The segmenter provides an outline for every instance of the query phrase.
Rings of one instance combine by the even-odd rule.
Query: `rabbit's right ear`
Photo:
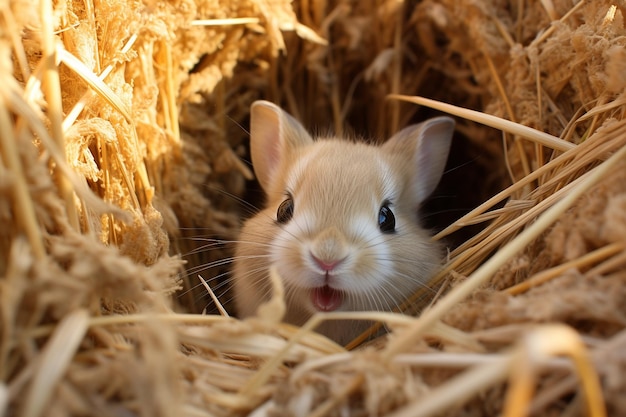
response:
[[[261,100],[253,103],[251,107],[250,138],[251,157],[255,174],[262,187],[267,193],[275,181],[281,163],[290,160],[295,154],[299,148],[313,143],[313,139],[298,121],[273,103]]]

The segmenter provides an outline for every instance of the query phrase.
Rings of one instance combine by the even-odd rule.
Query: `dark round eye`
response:
[[[277,222],[280,224],[284,224],[288,222],[293,216],[294,204],[293,200],[291,196],[287,196],[285,200],[279,205],[277,212]]]
[[[391,233],[395,232],[395,217],[392,211],[389,206],[390,204],[389,202],[385,202],[381,207],[379,211],[378,220],[379,227],[382,233]]]

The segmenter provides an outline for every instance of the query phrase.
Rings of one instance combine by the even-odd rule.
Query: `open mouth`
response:
[[[343,301],[343,293],[340,291],[332,288],[327,285],[322,287],[314,288],[311,292],[311,300],[314,306],[318,311],[325,312],[330,312],[335,310],[339,308]]]

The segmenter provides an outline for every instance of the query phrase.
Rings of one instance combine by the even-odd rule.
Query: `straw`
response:
[[[66,371],[87,330],[88,316],[87,311],[78,310],[60,321],[51,338],[42,353],[34,379],[26,395],[24,412],[20,415],[24,417],[36,417],[44,415],[44,411],[47,403],[53,394],[54,388]]]
[[[566,151],[575,147],[575,145],[548,134],[498,117],[472,110],[463,108],[421,97],[390,94],[387,98],[401,100],[429,107],[479,123],[516,135],[520,136],[538,143],[544,146],[560,151]]]
[[[426,330],[433,325],[453,306],[464,299],[472,292],[493,276],[498,269],[513,256],[534,240],[579,198],[596,183],[609,174],[612,169],[626,157],[626,147],[623,147],[608,160],[585,175],[580,184],[561,200],[548,209],[545,213],[511,242],[500,249],[497,254],[488,260],[465,281],[458,286],[433,307],[427,311],[406,331],[386,346],[384,358],[389,361],[392,356],[409,349]]]
[[[51,124],[51,135],[57,145],[61,149],[65,149],[65,145],[62,127],[62,111],[61,90],[58,69],[56,65],[56,52],[55,37],[53,34],[53,25],[52,21],[53,13],[52,0],[41,0],[39,14],[42,26],[42,42],[44,71],[43,76],[43,87],[47,100],[49,117]],[[65,202],[65,208],[70,223],[75,230],[79,230],[79,225],[78,216],[74,201],[73,191],[70,182],[62,175],[58,175],[58,181],[61,194]]]

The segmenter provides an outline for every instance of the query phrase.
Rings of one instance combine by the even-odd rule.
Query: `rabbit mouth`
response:
[[[326,285],[312,289],[310,296],[311,296],[311,301],[316,310],[323,312],[329,312],[337,310],[343,304],[343,292],[327,285]]]

